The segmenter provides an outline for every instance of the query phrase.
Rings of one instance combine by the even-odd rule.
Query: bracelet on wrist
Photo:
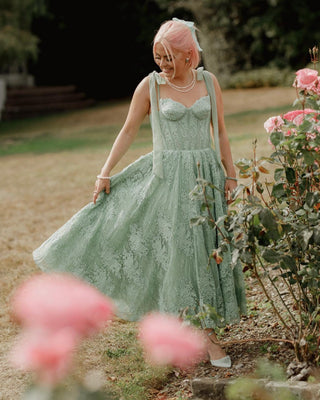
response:
[[[97,179],[104,180],[110,180],[110,177],[109,176],[105,177],[106,176],[97,175]]]
[[[226,179],[231,180],[238,181],[238,179],[234,177],[228,177],[227,175]]]

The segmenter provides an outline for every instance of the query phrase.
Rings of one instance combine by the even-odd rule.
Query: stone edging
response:
[[[192,391],[193,395],[192,400],[227,400],[224,393],[227,385],[232,385],[235,380],[229,379],[223,379],[201,378],[196,378],[191,383]],[[295,395],[297,399],[306,400],[304,399],[313,400],[320,400],[320,384],[315,384],[306,382],[284,381],[271,381],[260,379],[261,380],[254,380],[261,385],[262,385],[271,392],[275,390],[284,388],[290,390],[291,393]]]

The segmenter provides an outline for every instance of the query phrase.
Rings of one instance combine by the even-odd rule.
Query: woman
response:
[[[126,120],[96,181],[92,202],[81,210],[34,252],[34,260],[45,271],[57,270],[70,272],[90,282],[115,301],[120,316],[125,319],[136,320],[149,311],[155,310],[176,314],[186,307],[197,312],[202,305],[209,304],[228,322],[238,321],[240,313],[245,311],[244,285],[240,267],[230,268],[230,253],[218,267],[213,261],[207,269],[208,255],[216,246],[219,239],[213,230],[205,226],[190,227],[189,221],[200,214],[200,203],[190,199],[189,193],[195,187],[198,163],[202,177],[214,183],[220,190],[213,190],[211,194],[215,199],[215,218],[226,213],[226,200],[236,185],[236,176],[224,122],[221,92],[215,76],[197,67],[200,59],[199,53],[200,49],[192,22],[174,19],[163,23],[155,37],[153,49],[154,60],[162,72],[154,72],[142,80],[135,90]],[[111,172],[133,141],[144,118],[149,114],[152,123],[154,152],[141,157],[118,174],[110,177]],[[218,366],[230,366],[231,362],[220,346],[208,339],[208,350],[212,364]],[[207,328],[208,335],[216,341],[213,324]],[[211,148],[211,131],[214,137],[215,151]],[[226,179],[220,161],[220,155],[226,173]]]

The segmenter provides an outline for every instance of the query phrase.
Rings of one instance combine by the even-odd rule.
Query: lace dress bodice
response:
[[[210,120],[211,114],[210,99],[208,95],[200,98],[190,107],[186,107],[181,103],[171,99],[172,98],[161,98],[159,102],[159,106],[160,126],[162,134],[163,146],[163,150],[191,150],[208,148],[211,146],[210,131]]]

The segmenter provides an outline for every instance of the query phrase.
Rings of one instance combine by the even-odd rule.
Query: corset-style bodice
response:
[[[160,124],[162,139],[163,150],[192,150],[209,148],[211,146],[210,131],[210,120],[211,114],[210,99],[208,95],[200,98],[190,107],[186,107],[182,103],[175,101],[170,98],[161,98],[159,102],[159,110]]]

